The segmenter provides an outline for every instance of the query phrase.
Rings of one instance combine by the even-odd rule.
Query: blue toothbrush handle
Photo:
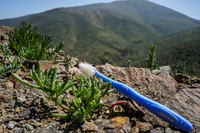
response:
[[[96,71],[95,75],[101,78],[107,82],[111,82],[111,85],[118,91],[131,99],[135,101],[146,108],[148,110],[163,120],[180,129],[187,132],[190,132],[193,128],[192,124],[184,118],[175,112],[163,105],[157,102],[142,95],[130,87],[122,83],[112,80],[109,78],[98,72],[94,66],[94,70]]]
[[[138,103],[143,106],[148,110],[154,114],[158,117],[167,122],[184,131],[188,131],[187,132],[191,131],[193,127],[191,123],[189,122],[184,118],[175,112],[163,105],[157,102],[142,95],[130,87],[124,84],[114,81],[110,83],[112,84],[112,86],[118,91],[123,94],[132,99]]]

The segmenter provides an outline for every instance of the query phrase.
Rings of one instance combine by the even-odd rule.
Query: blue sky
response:
[[[115,1],[116,0],[1,0],[0,5],[0,19],[11,18],[18,17],[30,14],[39,13],[44,11],[49,10],[56,8],[63,7],[69,7],[78,6],[96,3],[107,3]],[[169,8],[184,14],[190,17],[200,20],[200,0],[148,0],[150,1]]]

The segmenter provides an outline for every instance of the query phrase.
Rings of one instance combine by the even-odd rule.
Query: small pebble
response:
[[[14,133],[23,133],[23,129],[21,128],[20,129],[16,129],[15,128]]]
[[[16,123],[15,121],[9,121],[7,128],[9,129],[13,129],[15,127]]]
[[[149,131],[151,132],[149,133],[163,133],[163,131],[159,131],[154,129]]]
[[[23,120],[19,122],[21,125],[25,124],[26,122],[26,120]]]
[[[167,127],[165,130],[165,133],[172,133],[174,132],[170,129],[172,128]]]
[[[33,123],[37,123],[37,121],[33,119],[30,121]]]
[[[13,112],[13,109],[7,106],[6,108],[5,106],[5,110],[9,112]]]
[[[15,106],[16,102],[16,100],[12,100],[10,103],[10,106],[13,107]]]
[[[32,125],[26,124],[25,127],[27,131],[31,131],[35,129],[34,128]]]
[[[24,95],[20,95],[17,97],[17,101],[21,103],[25,102],[26,100],[25,96]]]

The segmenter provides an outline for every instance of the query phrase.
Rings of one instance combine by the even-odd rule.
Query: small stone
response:
[[[133,127],[131,130],[132,133],[139,133],[139,128],[137,127]]]
[[[47,124],[47,120],[46,119],[42,119],[41,122],[44,126],[45,125]]]
[[[149,131],[151,132],[149,133],[163,133],[163,131],[159,131],[154,129]]]
[[[85,121],[85,122],[81,127],[82,131],[85,132],[97,132],[98,130],[98,126],[93,123],[94,122],[89,122]]]
[[[16,123],[15,121],[9,121],[7,128],[9,129],[13,129],[15,127]]]
[[[139,122],[135,125],[139,127],[139,131],[142,132],[146,132],[151,130],[152,128],[153,130],[153,125],[149,124],[151,123],[145,122]]]
[[[9,112],[13,112],[13,109],[8,106],[4,108],[6,109],[5,110]]]
[[[31,111],[29,109],[25,109],[25,108],[19,113],[19,117],[24,119],[29,118],[30,118]]]
[[[171,70],[170,66],[161,66],[163,67],[159,67],[158,69],[152,71],[153,74],[160,75],[171,75]]]
[[[35,129],[34,128],[32,125],[26,124],[25,127],[27,131],[31,131]]]
[[[14,133],[23,133],[24,132],[23,128],[18,128],[20,129],[16,129],[15,128]]]
[[[165,133],[172,133],[174,132],[170,129],[172,128],[167,127],[166,129],[165,127]]]
[[[18,81],[16,81],[15,84],[15,89],[20,89],[24,88],[24,85]]]
[[[14,83],[10,81],[7,81],[9,82],[5,82],[7,83],[5,84],[7,88],[14,88]]]
[[[190,83],[191,79],[188,75],[186,75],[178,73],[178,74],[175,75],[174,79],[179,83],[183,83],[187,84]]]
[[[17,108],[15,109],[14,110],[15,115],[16,114],[20,112],[20,110],[21,109]]]
[[[47,61],[49,60],[45,61],[39,61],[40,63],[41,68],[40,66],[41,71],[44,70],[44,71],[48,70],[48,72],[53,65],[52,61]],[[30,61],[29,63],[29,67],[27,68],[32,69],[32,65],[35,65],[37,69],[38,61]]]
[[[46,127],[45,127],[41,129],[42,128],[39,128],[35,130],[34,129],[34,133],[58,133],[58,132],[54,127],[50,126]]]
[[[26,122],[26,120],[23,120],[19,122],[21,125],[25,124]]]
[[[25,102],[26,100],[25,96],[24,95],[20,95],[17,97],[17,101],[21,103]]]
[[[51,120],[50,124],[55,127],[59,126],[59,123],[57,121],[53,120]]]
[[[5,95],[1,93],[0,94],[0,103],[9,103],[13,98],[13,96],[9,95]]]
[[[129,117],[117,116],[111,119],[103,119],[100,121],[101,120],[95,121],[95,125],[98,125],[98,132],[123,132],[121,131],[126,132],[130,132],[131,130],[131,124],[129,120]]]
[[[33,123],[37,123],[37,121],[33,119],[30,121]]]
[[[10,100],[10,106],[13,107],[15,106],[16,102],[16,100],[12,100],[11,102]]]

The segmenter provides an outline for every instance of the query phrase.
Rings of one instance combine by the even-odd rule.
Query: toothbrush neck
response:
[[[111,86],[114,82],[117,82],[109,78],[98,72],[96,72],[95,75],[100,78],[109,83],[110,82],[111,82]]]

